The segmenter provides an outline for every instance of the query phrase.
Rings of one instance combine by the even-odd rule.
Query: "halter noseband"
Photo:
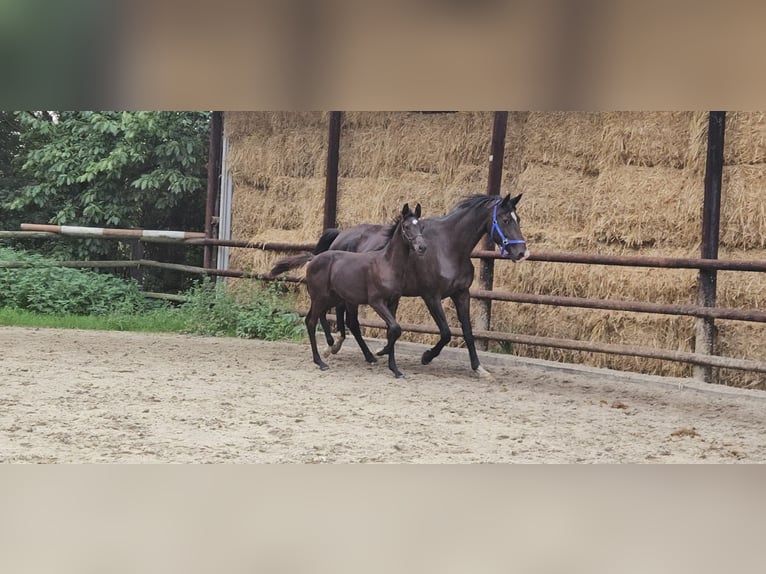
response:
[[[502,200],[498,199],[494,205],[492,217],[492,226],[490,232],[490,236],[496,232],[499,237],[501,250],[500,253],[502,258],[508,256],[507,246],[514,244],[526,244],[525,240],[509,239],[503,233],[497,221],[497,209]]]

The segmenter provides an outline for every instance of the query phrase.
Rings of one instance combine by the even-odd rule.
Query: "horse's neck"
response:
[[[475,208],[473,209],[460,209],[453,212],[442,218],[442,223],[449,232],[447,236],[452,241],[454,250],[459,253],[463,254],[465,253],[470,254],[480,239],[484,236],[487,231],[487,222],[488,214],[484,208]]]

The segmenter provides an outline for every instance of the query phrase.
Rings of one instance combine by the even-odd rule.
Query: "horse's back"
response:
[[[361,224],[342,231],[336,236],[329,249],[342,251],[357,252],[370,251],[379,249],[385,245],[387,238],[385,232],[387,226],[374,224]]]

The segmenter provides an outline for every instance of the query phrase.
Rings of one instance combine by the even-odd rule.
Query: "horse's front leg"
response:
[[[388,362],[389,369],[393,372],[396,378],[400,378],[404,376],[398,369],[395,360],[395,342],[401,335],[402,330],[400,326],[397,322],[395,316],[391,311],[386,303],[382,301],[370,302],[370,305],[386,323],[387,327],[387,334]]]
[[[467,289],[457,293],[451,297],[455,305],[458,318],[460,322],[467,349],[468,349],[471,367],[477,375],[485,377],[492,377],[480,364],[475,345],[470,316],[470,295]]]
[[[451,333],[442,304],[441,299],[437,296],[423,299],[432,317],[436,323],[440,333],[440,339],[434,347],[424,352],[421,360],[422,364],[426,365],[430,363],[433,359],[439,355],[444,346],[448,344],[451,338]]]

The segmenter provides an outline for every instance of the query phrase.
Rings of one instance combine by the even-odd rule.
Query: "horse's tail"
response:
[[[269,275],[274,277],[286,272],[286,271],[300,267],[313,259],[315,255],[307,252],[302,254],[288,257],[278,260],[272,268]]]
[[[315,255],[329,250],[331,245],[336,238],[340,234],[340,230],[335,228],[327,228],[322,235],[319,240],[313,252]]]

